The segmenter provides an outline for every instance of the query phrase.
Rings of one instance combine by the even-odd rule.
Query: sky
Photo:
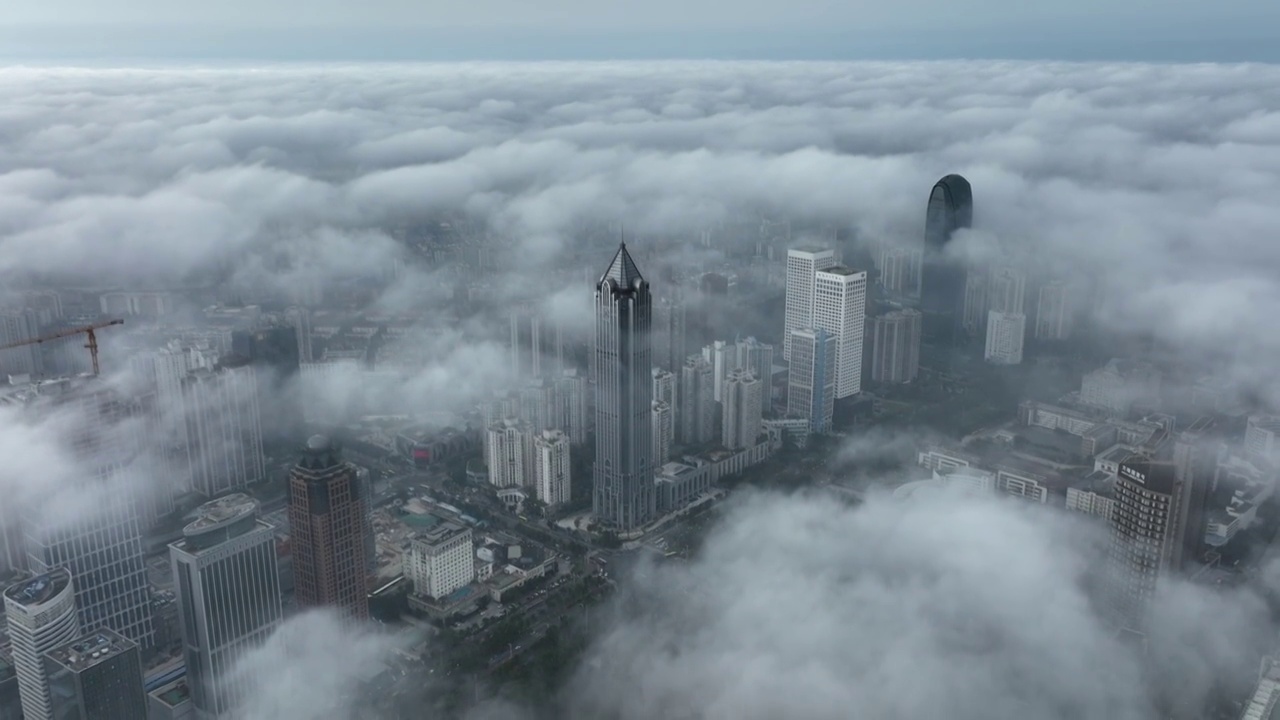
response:
[[[227,2],[133,0],[105,3],[90,0],[12,0],[0,18],[0,60],[100,62],[186,60],[399,60],[704,58],[733,59],[938,59],[961,58],[1186,61],[1280,61],[1280,8],[1261,0],[1226,0],[1211,4],[1187,0],[1081,0],[1077,2],[906,0],[894,3],[828,0],[626,0],[604,3],[587,0],[482,0],[467,3],[417,2],[412,0]]]

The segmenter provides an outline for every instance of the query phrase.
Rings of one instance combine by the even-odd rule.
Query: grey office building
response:
[[[90,633],[105,626],[149,649],[154,642],[150,592],[144,564],[138,480],[140,443],[137,405],[96,377],[80,377],[44,381],[16,388],[4,399],[22,404],[37,417],[51,418],[64,425],[63,439],[69,456],[77,461],[84,474],[66,480],[75,483],[75,489],[63,488],[65,493],[80,493],[97,500],[93,511],[68,522],[66,510],[58,502],[44,501],[24,510],[21,518],[30,571],[41,574],[57,567],[67,568],[75,580],[75,599],[81,632]]]
[[[241,694],[243,679],[230,672],[241,654],[263,642],[283,620],[273,527],[257,518],[257,503],[245,494],[235,494],[201,505],[196,518],[184,528],[184,539],[169,545],[178,600],[188,681],[193,705],[200,717],[218,717],[233,709]]]
[[[821,434],[830,432],[834,413],[836,338],[825,331],[803,328],[791,332],[792,357],[788,372],[787,413],[789,417],[808,418],[811,432]]]
[[[651,322],[651,298],[649,284],[641,275],[623,243],[597,284],[594,362],[596,377],[596,456],[594,468],[593,507],[596,519],[623,532],[638,529],[655,517],[656,509],[651,426],[652,383]]]
[[[108,629],[102,629],[45,653],[43,658],[49,683],[54,720],[138,720],[147,716],[147,707],[143,684],[143,672],[140,649],[137,644]]]

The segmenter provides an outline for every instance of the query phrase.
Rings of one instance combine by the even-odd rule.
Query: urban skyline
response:
[[[1231,720],[1267,714],[1280,701],[1277,478],[1276,261],[1267,239],[1280,232],[1273,125],[1280,75],[1270,66],[954,62],[950,63],[610,63],[75,69],[35,66],[0,71],[12,139],[0,144],[0,347],[0,389],[0,491],[0,589],[26,603],[57,587],[56,627],[36,637],[11,602],[0,637],[0,715],[95,711],[180,717],[189,712],[300,720],[360,713],[373,717],[641,718],[732,713],[751,718],[864,715]]]

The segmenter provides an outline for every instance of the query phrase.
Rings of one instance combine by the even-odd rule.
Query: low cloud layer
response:
[[[236,716],[238,720],[310,720],[351,717],[356,708],[368,702],[361,682],[377,675],[395,646],[396,640],[363,627],[347,624],[335,615],[322,611],[312,611],[289,618],[264,645],[249,652],[238,661],[232,675],[237,683],[248,689]]]
[[[1280,115],[1280,70],[1267,66],[1172,66],[991,63],[893,64],[618,63],[612,64],[272,67],[249,70],[117,70],[13,69],[0,79],[6,130],[0,153],[0,268],[6,278],[71,275],[96,285],[161,286],[231,277],[248,287],[371,271],[411,257],[390,236],[398,226],[447,213],[469,219],[513,269],[502,288],[545,294],[531,268],[556,267],[588,223],[623,222],[643,239],[690,243],[705,228],[730,247],[754,247],[756,236],[722,222],[755,214],[853,228],[863,240],[914,243],[921,237],[924,199],[935,178],[960,171],[974,183],[977,207],[975,229],[961,245],[976,256],[1023,255],[1097,282],[1095,313],[1119,329],[1151,329],[1182,347],[1226,351],[1247,376],[1259,370],[1252,360],[1278,349],[1267,319],[1280,310],[1280,292],[1273,280],[1280,253],[1268,239],[1280,236]]]
[[[1146,676],[1137,658],[1110,633],[1085,589],[1084,577],[1097,562],[1084,551],[1100,530],[1030,505],[943,492],[903,502],[879,495],[854,510],[818,497],[760,494],[740,503],[713,534],[698,561],[649,567],[631,582],[615,623],[591,650],[565,700],[577,718],[876,718],[1109,718],[1134,720],[1160,717],[1155,698],[1196,709],[1216,682],[1247,687],[1254,681],[1253,652],[1267,648],[1271,636],[1260,601],[1250,595],[1217,595],[1185,584],[1172,587],[1153,637],[1154,670]]]

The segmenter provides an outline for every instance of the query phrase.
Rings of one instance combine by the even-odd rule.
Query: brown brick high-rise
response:
[[[367,509],[362,498],[356,468],[342,459],[339,447],[327,437],[316,435],[307,441],[302,458],[289,475],[289,518],[296,603],[299,608],[332,607],[340,610],[353,619],[368,619],[364,517]]]

